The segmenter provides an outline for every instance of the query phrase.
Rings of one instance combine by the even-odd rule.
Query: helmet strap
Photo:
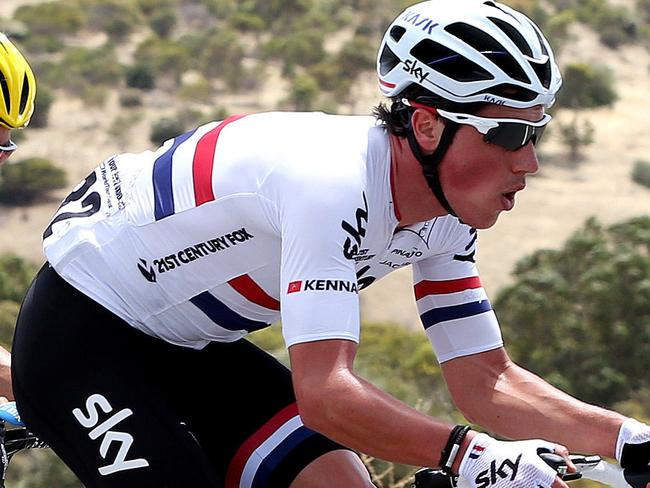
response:
[[[453,140],[456,132],[459,126],[455,122],[449,121],[445,121],[445,126],[441,135],[439,143],[433,153],[429,154],[423,154],[415,136],[413,129],[410,122],[406,130],[407,139],[412,152],[421,165],[423,173],[428,185],[443,208],[452,216],[457,217],[445,195],[439,177],[439,166]]]

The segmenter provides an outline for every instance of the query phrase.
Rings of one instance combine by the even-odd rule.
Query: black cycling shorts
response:
[[[13,386],[18,408],[28,427],[49,444],[87,487],[151,487],[190,488],[287,487],[304,467],[322,454],[344,447],[303,426],[298,413],[289,370],[268,354],[246,340],[229,343],[212,343],[201,350],[175,346],[140,332],[71,286],[46,263],[31,285],[20,312],[14,340],[12,368]]]

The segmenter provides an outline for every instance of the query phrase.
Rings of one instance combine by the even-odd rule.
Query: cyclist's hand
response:
[[[564,457],[568,454],[567,450],[561,446],[541,440],[512,441],[514,442],[499,441],[485,434],[479,434],[473,438],[464,455],[459,468],[459,474],[470,482],[474,488],[528,488],[532,487],[549,488],[558,488],[568,486],[559,479],[555,470],[543,461],[539,454],[543,452],[556,452]]]
[[[619,432],[616,447],[616,458],[624,469],[634,470],[647,469],[650,463],[650,426],[630,418],[623,423]]]

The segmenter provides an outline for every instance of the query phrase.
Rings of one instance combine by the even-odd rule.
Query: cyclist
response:
[[[34,74],[26,60],[5,34],[0,32],[0,168],[18,147],[10,138],[12,130],[27,127],[34,109],[34,102],[36,86]],[[5,403],[9,400],[13,400],[13,395],[11,381],[11,356],[7,350],[0,346],[0,403]],[[0,421],[0,487],[4,486],[7,458],[4,446],[4,422]]]
[[[267,113],[233,117],[203,126],[168,141],[156,151],[109,157],[65,198],[43,235],[47,260],[23,302],[14,342],[13,380],[18,406],[28,426],[54,449],[87,486],[98,487],[369,487],[369,476],[351,448],[396,462],[445,468],[468,478],[474,486],[566,486],[537,454],[545,450],[567,455],[566,447],[613,456],[627,463],[647,464],[649,428],[621,415],[579,402],[512,363],[506,355],[498,325],[479,280],[474,261],[476,229],[491,227],[501,212],[513,209],[516,193],[524,188],[526,175],[538,170],[534,144],[551,117],[545,114],[562,82],[550,46],[538,28],[523,14],[494,1],[433,0],[409,8],[390,25],[378,52],[379,85],[392,102],[375,110],[378,118],[319,114]],[[539,439],[504,442],[462,426],[451,426],[416,411],[367,382],[352,369],[359,335],[359,291],[397,267],[413,265],[416,295],[423,322],[456,402],[468,418],[506,437]],[[281,319],[292,372],[246,340],[246,335]]]
[[[15,151],[17,146],[10,138],[12,130],[27,127],[34,109],[34,102],[36,86],[34,75],[28,63],[20,52],[4,33],[0,33],[0,105],[0,168]],[[11,383],[10,363],[11,359],[9,352],[0,346],[0,403],[13,398]]]

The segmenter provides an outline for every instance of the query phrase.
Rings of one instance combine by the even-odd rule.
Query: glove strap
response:
[[[448,475],[452,475],[451,467],[459,451],[462,442],[470,429],[470,426],[464,425],[456,425],[452,430],[445,446],[440,455],[440,467],[443,472]]]

